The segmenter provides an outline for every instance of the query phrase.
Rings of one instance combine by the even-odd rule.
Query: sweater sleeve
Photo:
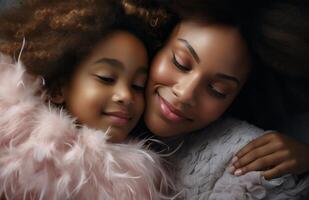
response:
[[[260,172],[254,171],[238,177],[232,175],[226,171],[217,181],[211,194],[208,200],[223,200],[227,199],[234,200],[257,200],[261,199],[266,200],[294,200],[299,199],[307,195],[309,187],[309,181],[308,177],[300,179],[295,176],[289,174],[275,179],[270,180],[266,180],[262,177]]]
[[[256,171],[240,176],[235,176],[230,174],[227,169],[228,167],[228,163],[226,163],[224,172],[216,181],[210,196],[209,200],[222,200],[226,199],[237,200],[241,199],[246,200],[255,200],[259,199],[272,200],[296,200],[301,198],[309,193],[309,177],[303,177],[299,178],[296,176],[288,174],[278,178],[270,180],[266,180],[262,177],[261,172]],[[229,140],[225,140],[229,147],[224,148],[226,149],[233,149],[234,154],[243,146],[255,138],[267,132],[258,129],[251,125],[238,121],[238,125],[230,130],[233,131],[229,133],[233,135]]]
[[[241,176],[234,176],[229,173],[227,169],[232,156],[242,147],[255,138],[260,136],[266,132],[256,127],[245,122],[233,119],[224,119],[205,129],[198,133],[193,133],[187,140],[182,150],[177,156],[177,161],[179,166],[179,175],[177,172],[177,185],[182,192],[183,199],[197,200],[201,199],[222,200],[229,199],[234,200],[277,199],[298,199],[308,191],[308,178],[298,179],[294,176],[289,175],[269,181],[267,181],[262,177],[260,172],[251,172]]]
[[[236,177],[232,175],[228,172],[226,171],[217,181],[211,194],[209,198],[209,200],[223,200],[227,199],[234,200],[257,200],[264,199],[266,195],[266,188],[262,186],[261,182],[261,177],[259,172],[251,172],[239,177]]]

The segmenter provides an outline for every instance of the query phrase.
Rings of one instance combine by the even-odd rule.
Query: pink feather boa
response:
[[[25,72],[23,65],[19,62],[14,62],[8,57],[0,54],[0,179],[0,197],[4,196],[8,199],[102,199],[114,200],[129,199],[135,200],[162,199],[168,198],[163,193],[172,185],[162,166],[159,156],[143,147],[144,142],[123,144],[112,144],[107,142],[107,136],[104,132],[90,129],[86,127],[77,128],[72,118],[63,111],[45,104],[41,97],[35,95],[41,88],[42,80],[31,76]]]

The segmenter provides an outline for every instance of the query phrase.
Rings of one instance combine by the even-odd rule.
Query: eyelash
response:
[[[115,79],[113,78],[107,77],[96,75],[95,76],[99,78],[101,82],[102,81],[105,85],[106,84],[113,85],[111,84],[115,83]],[[135,91],[140,92],[144,92],[145,88],[144,86],[141,86],[133,84],[132,87]]]
[[[213,96],[217,97],[218,98],[224,99],[228,96],[226,94],[219,92],[210,84],[208,86],[209,90]]]
[[[209,90],[213,96],[217,97],[218,98],[225,99],[227,95],[223,93],[219,92],[210,84],[208,86]],[[180,70],[186,72],[190,71],[190,69],[189,68],[182,65],[177,61],[174,51],[173,53],[172,51],[173,57],[172,61],[175,66]]]
[[[115,80],[114,78],[102,76],[96,75],[94,75],[100,79],[100,81],[101,81],[106,84],[112,84],[116,81]]]
[[[173,58],[172,59],[173,64],[178,68],[176,69],[179,69],[181,71],[186,72],[190,71],[190,68],[187,67],[180,64],[177,60],[174,52],[172,51]]]

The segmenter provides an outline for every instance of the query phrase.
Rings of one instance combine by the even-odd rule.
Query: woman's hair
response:
[[[309,2],[304,0],[270,0],[272,1],[267,1],[255,9],[248,25],[250,32],[250,41],[253,48],[261,62],[267,67],[275,71],[279,74],[286,76],[301,78],[309,78],[309,18]]]
[[[308,96],[306,92],[309,79],[309,7],[309,2],[304,0],[272,0],[263,2],[253,10],[246,26],[248,30],[248,40],[256,57],[256,66],[255,71],[247,85],[246,89],[241,91],[240,98],[237,98],[238,106],[234,106],[235,110],[233,114],[240,118],[244,118],[252,123],[267,129],[276,129],[280,130],[283,126],[277,122],[283,121],[287,121],[286,117],[308,111]]]
[[[145,45],[151,57],[161,43],[161,36],[159,31],[160,25],[169,20],[163,11],[149,12],[145,9],[145,13],[138,13],[132,9],[137,2],[133,1],[107,0],[68,0],[64,1],[60,0],[29,0],[22,3],[19,7],[11,9],[0,15],[0,52],[7,54],[16,56],[21,50],[23,38],[26,42],[20,58],[30,72],[34,74],[41,75],[46,79],[46,86],[48,90],[53,86],[54,80],[61,78],[65,80],[72,74],[72,70],[87,56],[97,43],[108,33],[114,30],[124,30],[130,32],[138,37]],[[154,24],[153,19],[161,23]]]
[[[168,0],[156,0],[160,2],[164,2],[182,18],[186,19],[190,18],[194,18],[198,20],[206,20],[215,23],[219,23],[227,25],[238,26],[252,51],[251,51],[262,64],[278,72],[286,75],[302,77],[309,77],[309,69],[308,65],[309,61],[309,2],[305,0],[214,0],[192,0],[188,1]]]

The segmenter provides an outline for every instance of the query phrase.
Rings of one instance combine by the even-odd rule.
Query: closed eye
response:
[[[211,84],[209,84],[208,87],[209,91],[211,94],[212,95],[215,97],[223,99],[225,99],[227,96],[228,95],[219,91]]]
[[[96,75],[95,75],[100,81],[106,84],[113,84],[115,82],[115,78],[106,76]]]
[[[176,67],[178,69],[181,71],[186,72],[190,71],[190,68],[181,64],[178,62],[174,52],[172,52],[173,57],[172,60],[173,63]]]

